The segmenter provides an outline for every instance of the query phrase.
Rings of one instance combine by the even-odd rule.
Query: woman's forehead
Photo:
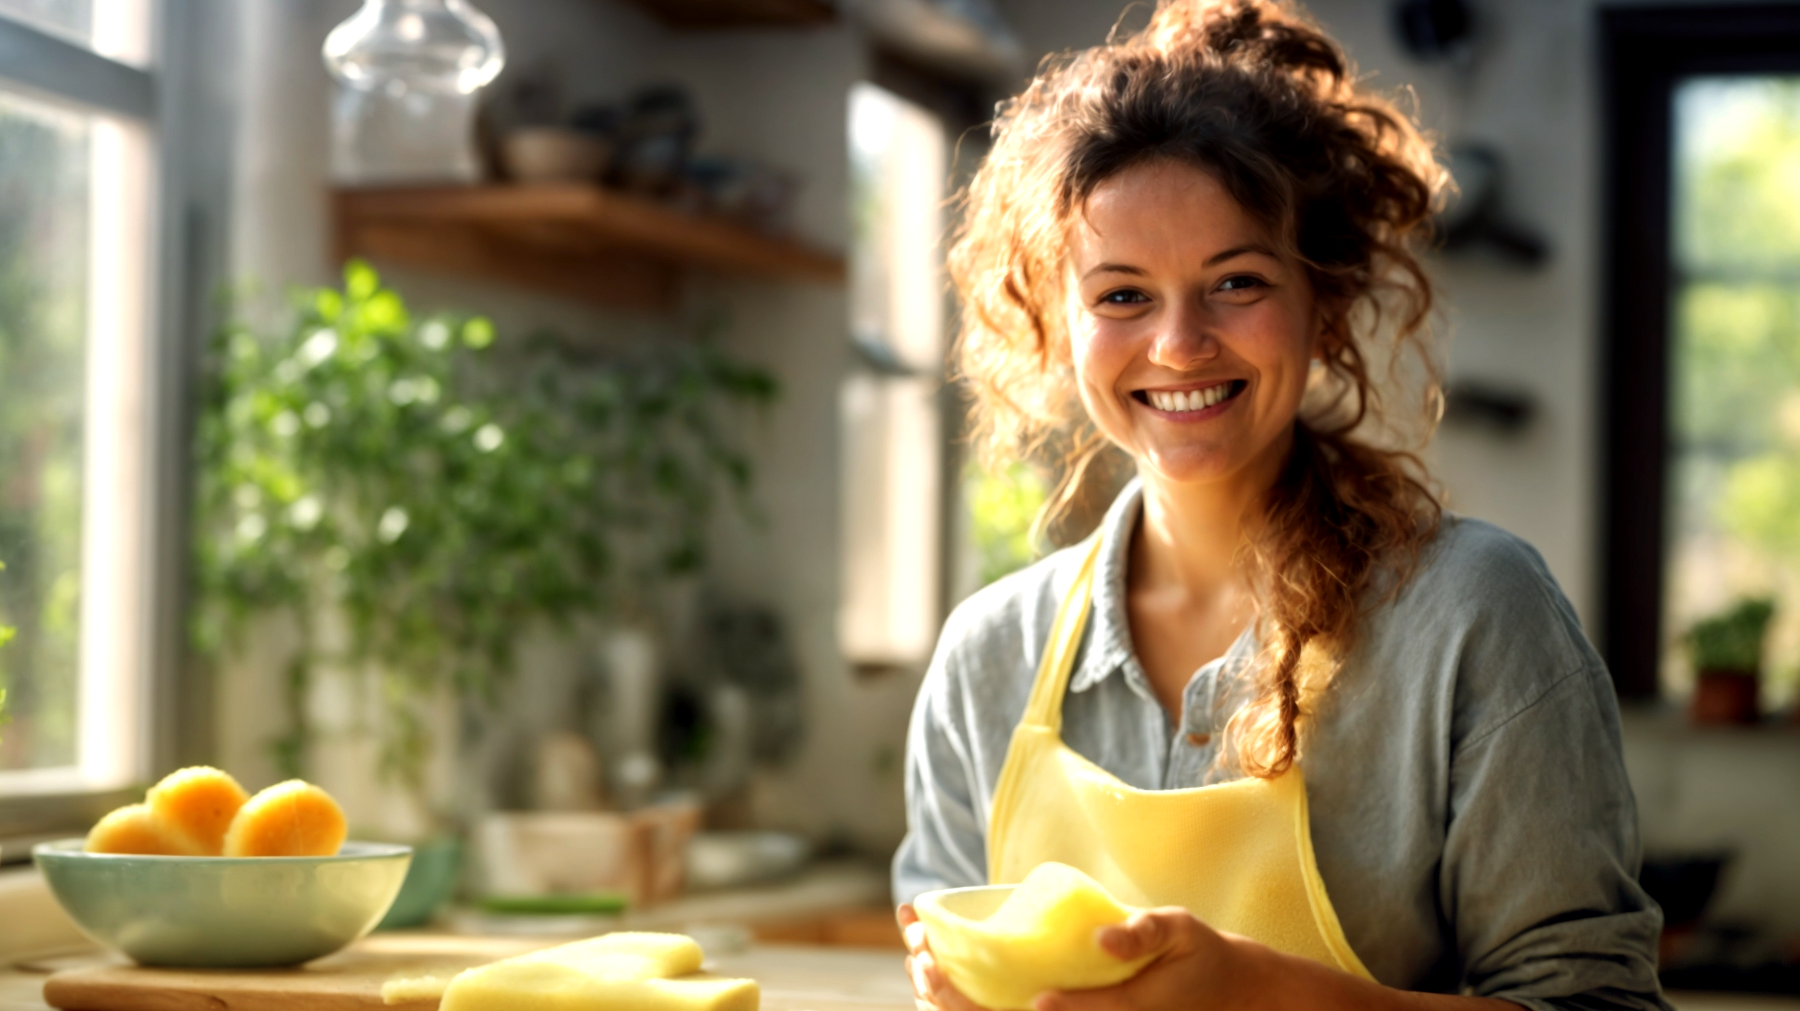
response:
[[[1067,259],[1078,272],[1102,261],[1144,261],[1140,266],[1164,260],[1200,264],[1225,251],[1255,247],[1271,252],[1279,247],[1264,224],[1245,209],[1213,174],[1194,165],[1163,159],[1129,168],[1099,183],[1078,208],[1067,228]]]

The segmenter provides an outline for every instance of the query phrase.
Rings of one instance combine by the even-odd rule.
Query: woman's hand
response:
[[[1135,977],[1115,986],[1079,991],[1053,991],[1036,998],[1036,1011],[1167,1011],[1171,1009],[1245,1009],[1253,1006],[1255,996],[1268,993],[1262,983],[1268,950],[1245,939],[1216,931],[1180,907],[1162,907],[1136,913],[1122,925],[1102,928],[1097,936],[1102,949],[1126,962],[1150,956],[1151,962]]]
[[[955,988],[934,961],[926,938],[925,927],[910,904],[902,904],[897,911],[897,918],[909,953],[906,962],[906,968],[914,989],[916,1006],[921,1011],[986,1011]]]
[[[1249,942],[1215,931],[1180,907],[1165,907],[1137,913],[1123,925],[1101,929],[1098,940],[1104,950],[1126,962],[1151,955],[1152,961],[1135,978],[1116,986],[1089,990],[1048,992],[1037,998],[1037,1011],[1168,1011],[1175,1008],[1249,1008],[1248,997],[1261,989],[1253,979],[1261,967]],[[901,905],[896,913],[908,950],[907,967],[920,1011],[986,1011],[956,989],[931,957],[924,926],[910,905]]]
[[[1045,993],[1035,1000],[1036,1011],[1254,1011],[1258,1009],[1303,1009],[1307,1011],[1519,1011],[1518,1005],[1502,1000],[1454,995],[1418,993],[1389,988],[1311,960],[1278,952],[1245,937],[1216,931],[1180,907],[1163,907],[1137,913],[1122,925],[1102,929],[1097,939],[1104,950],[1126,961],[1151,955],[1152,961],[1134,978],[1110,988]]]

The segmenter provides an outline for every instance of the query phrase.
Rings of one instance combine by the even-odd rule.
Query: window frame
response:
[[[1757,4],[1605,9],[1600,10],[1604,190],[1601,403],[1605,405],[1601,442],[1600,563],[1602,598],[1599,641],[1621,699],[1654,699],[1658,694],[1663,639],[1662,614],[1668,544],[1666,495],[1670,442],[1669,377],[1671,300],[1676,286],[1671,264],[1673,211],[1673,95],[1678,82],[1688,77],[1800,73],[1800,3]]]
[[[948,148],[944,237],[940,255],[947,255],[961,205],[956,196],[963,191],[989,149],[988,127],[995,103],[1008,96],[1008,91],[989,80],[952,74],[944,68],[931,66],[888,46],[876,45],[870,49],[867,81],[936,115],[944,127]],[[941,440],[939,487],[938,612],[946,617],[966,594],[958,579],[961,546],[965,536],[962,491],[963,474],[971,456],[968,441],[968,405],[962,385],[951,380],[953,369],[951,358],[960,331],[959,308],[946,268],[944,275],[944,361],[940,376],[938,399]]]
[[[0,15],[0,78],[6,86],[49,101],[133,121],[148,133],[151,178],[148,192],[143,350],[145,551],[141,560],[146,658],[138,694],[142,701],[137,765],[142,778],[207,756],[212,737],[204,681],[189,670],[185,628],[188,577],[190,470],[186,465],[192,427],[191,396],[213,291],[224,274],[224,235],[230,204],[231,119],[228,90],[218,86],[234,74],[228,61],[198,57],[228,53],[236,19],[235,4],[193,0],[149,0],[150,59],[147,68],[111,59],[51,32]],[[29,859],[29,842],[85,831],[99,816],[137,792],[129,787],[0,796],[0,853],[8,863]]]

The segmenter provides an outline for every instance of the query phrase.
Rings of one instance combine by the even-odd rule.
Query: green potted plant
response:
[[[454,841],[461,811],[428,793],[425,772],[434,744],[426,707],[449,693],[467,714],[487,710],[512,669],[514,644],[523,627],[641,609],[659,584],[703,565],[707,517],[721,494],[743,496],[752,478],[736,413],[776,395],[772,377],[728,358],[708,341],[676,342],[657,354],[624,359],[594,356],[545,337],[497,353],[494,328],[485,318],[452,313],[417,319],[365,263],[351,263],[343,287],[301,293],[292,327],[272,335],[230,323],[216,336],[198,427],[198,647],[213,657],[229,648],[246,618],[280,611],[292,616],[301,642],[285,674],[288,729],[273,746],[283,772],[303,775],[314,739],[307,696],[323,664],[374,680],[382,774],[403,787],[436,835]],[[348,630],[340,644],[320,633],[320,616],[336,613]]]
[[[1759,685],[1765,632],[1774,613],[1774,601],[1769,598],[1745,598],[1719,614],[1697,621],[1682,638],[1695,672],[1695,686],[1691,707],[1692,720],[1699,724],[1753,724],[1759,719]]]

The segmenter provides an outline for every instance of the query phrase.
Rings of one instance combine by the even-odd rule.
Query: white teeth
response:
[[[1148,391],[1148,398],[1155,409],[1175,413],[1197,411],[1213,406],[1226,400],[1232,385],[1228,382],[1199,390],[1181,391]]]

